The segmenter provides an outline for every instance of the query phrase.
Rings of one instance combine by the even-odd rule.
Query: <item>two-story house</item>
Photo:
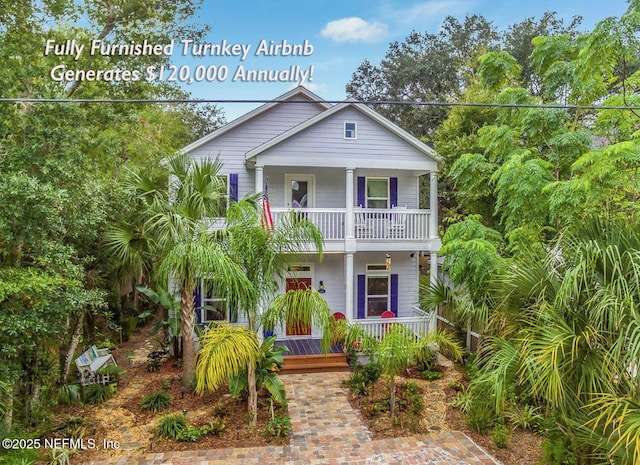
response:
[[[226,125],[183,149],[194,158],[219,157],[223,163],[223,174],[228,177],[229,198],[234,201],[248,193],[262,192],[267,184],[273,219],[276,229],[280,218],[291,209],[301,211],[319,227],[324,237],[325,251],[322,262],[312,250],[291,264],[290,277],[281,282],[282,292],[303,285],[319,289],[333,311],[376,332],[385,327],[383,317],[396,317],[394,321],[413,326],[416,331],[434,328],[435,319],[425,320],[423,313],[416,309],[421,256],[428,256],[430,279],[435,280],[437,269],[437,252],[441,244],[437,234],[437,165],[440,158],[432,149],[365,105],[348,102],[331,105],[304,87],[298,87]],[[201,310],[198,318],[201,322],[228,319],[221,299],[201,291],[198,304],[207,303],[219,311]],[[428,175],[429,209],[419,209],[419,179]],[[315,327],[305,334],[280,327],[278,338],[320,337]]]

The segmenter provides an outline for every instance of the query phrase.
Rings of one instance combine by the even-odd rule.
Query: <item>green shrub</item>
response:
[[[270,420],[265,428],[262,432],[263,436],[278,437],[288,437],[291,433],[291,423],[290,418],[287,414],[287,416],[277,416]]]
[[[518,407],[513,410],[506,413],[506,415],[510,422],[516,427],[531,430],[539,429],[544,420],[543,415],[539,413],[540,408],[529,405],[525,405],[522,407]]]
[[[222,403],[220,403],[215,406],[213,410],[213,414],[214,416],[219,418],[223,418],[229,415],[229,409],[227,405]]]
[[[468,413],[468,412],[471,407],[473,400],[473,396],[469,390],[463,390],[454,397],[450,403],[450,405],[460,410],[464,414]]]
[[[559,438],[547,438],[542,444],[542,449],[543,453],[542,462],[548,465],[576,465],[578,462],[575,452],[571,449],[568,441],[566,441],[562,438],[558,437]]]
[[[226,426],[222,418],[217,417],[211,420],[209,424],[202,428],[203,434],[211,434],[215,436],[220,436],[224,430]]]
[[[491,436],[496,447],[501,448],[507,448],[510,438],[510,434],[506,426],[502,425],[497,425],[492,431]]]
[[[97,405],[102,403],[110,398],[115,392],[115,388],[111,385],[94,384],[84,387],[84,401],[89,404],[93,405]]]
[[[184,429],[178,434],[177,439],[184,442],[194,442],[198,441],[205,432],[198,428],[187,425],[185,429]]]
[[[169,414],[161,417],[156,426],[158,437],[170,439],[178,439],[183,432],[189,427],[185,416],[181,414]]]
[[[76,384],[66,384],[58,388],[58,400],[61,404],[68,405],[81,401],[81,392],[80,385]]]
[[[371,362],[360,369],[365,380],[369,384],[377,382],[380,378],[382,371],[380,364],[375,362]]]
[[[466,420],[469,426],[475,431],[482,434],[486,434],[488,430],[495,423],[495,414],[491,406],[481,402],[473,402],[469,410],[466,415]]]
[[[116,382],[120,380],[126,374],[126,370],[124,368],[114,365],[109,365],[101,368],[96,372],[100,375],[109,375],[110,379],[110,382]]]
[[[166,392],[167,391],[171,388],[171,380],[167,379],[164,379],[162,383],[163,384],[163,388]]]
[[[436,380],[442,378],[443,374],[439,372],[435,371],[425,370],[423,374],[424,379],[427,380],[431,381]]]
[[[419,388],[418,384],[414,381],[408,381],[405,388],[405,393],[410,394],[414,394],[418,393]]]
[[[150,410],[157,414],[160,411],[165,409],[170,406],[172,402],[172,398],[170,394],[164,391],[158,391],[150,393],[144,396],[141,402],[141,410]]]
[[[58,448],[56,447],[49,450],[49,458],[48,465],[69,465],[72,456],[78,453],[78,450],[74,449],[62,448]]]

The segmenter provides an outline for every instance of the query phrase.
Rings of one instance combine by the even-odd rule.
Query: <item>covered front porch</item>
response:
[[[276,340],[276,345],[288,347],[290,353],[284,357],[284,364],[280,371],[282,373],[303,373],[346,371],[350,369],[344,349],[338,345],[332,345],[328,353],[324,354],[321,347],[321,339],[317,337],[306,336]],[[432,315],[426,313],[416,307],[414,308],[415,316],[411,317],[384,318],[378,319],[355,320],[351,323],[361,326],[370,336],[381,339],[390,324],[399,324],[407,327],[417,336],[427,334],[432,323]]]

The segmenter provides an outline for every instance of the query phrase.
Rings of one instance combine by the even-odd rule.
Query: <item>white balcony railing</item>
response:
[[[306,208],[304,209],[296,210],[298,214],[319,227],[325,241],[330,240],[340,240],[345,238],[345,221],[346,209],[326,209]],[[283,217],[290,214],[291,209],[281,208],[272,208],[271,210],[275,228],[277,228]]]
[[[370,319],[362,319],[354,320],[353,323],[356,324],[362,328],[370,335],[376,338],[382,338],[390,324],[400,324],[409,328],[417,336],[425,335],[428,333],[431,319],[423,317],[398,317],[400,318]]]
[[[423,210],[399,208],[387,209],[373,209],[355,208],[353,215],[353,234],[356,239],[394,241],[419,240],[425,240],[430,238],[429,231],[429,223],[430,211]],[[325,240],[342,240],[347,236],[346,225],[346,209],[333,209],[305,208],[297,211],[307,219],[317,225],[322,233]],[[284,208],[271,208],[272,214],[276,228],[283,216],[289,214],[290,209]]]

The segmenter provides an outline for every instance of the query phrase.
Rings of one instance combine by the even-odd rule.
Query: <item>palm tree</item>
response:
[[[222,324],[216,324],[208,328],[201,340],[201,347],[198,353],[196,393],[202,394],[206,389],[213,390],[217,389],[234,376],[238,376],[247,371],[250,367],[254,366],[259,355],[260,346],[255,332],[245,327]]]
[[[457,360],[461,360],[463,351],[459,343],[448,333],[444,331],[433,331],[425,335],[417,335],[407,327],[396,323],[390,323],[385,332],[380,339],[373,337],[360,326],[342,320],[337,322],[336,337],[341,340],[345,347],[353,347],[356,343],[364,353],[371,353],[371,359],[380,365],[382,374],[390,384],[390,410],[392,422],[395,417],[395,402],[396,384],[395,377],[404,373],[411,362],[424,362],[436,355],[434,350],[436,346],[440,351]]]
[[[152,254],[156,259],[157,265],[155,279],[158,284],[170,283],[170,287],[178,289],[180,300],[180,325],[182,337],[183,363],[183,385],[188,385],[195,374],[194,330],[195,326],[194,293],[198,278],[205,275],[211,276],[215,287],[225,292],[238,302],[248,302],[255,299],[253,295],[254,288],[238,264],[225,251],[214,232],[209,231],[207,220],[224,215],[223,207],[226,203],[226,188],[220,175],[221,163],[217,160],[204,159],[197,162],[184,154],[177,154],[166,161],[169,185],[162,188],[157,186],[143,174],[133,174],[129,183],[141,206],[138,215]],[[140,263],[138,250],[133,247],[136,242],[115,240],[119,237],[127,239],[127,235],[111,233],[109,245],[112,250],[117,251],[124,263]]]
[[[494,313],[510,321],[515,330],[488,338],[480,361],[483,366],[480,377],[471,385],[495,395],[497,411],[503,407],[508,385],[516,385],[547,408],[560,413],[563,433],[571,438],[575,447],[586,450],[592,458],[624,464],[640,463],[640,372],[638,365],[640,358],[640,242],[639,225],[592,220],[581,223],[580,228],[566,231],[542,262],[536,253],[522,255],[498,279],[501,294]]]
[[[299,254],[313,247],[322,254],[323,240],[321,233],[315,225],[293,213],[283,219],[276,229],[272,230],[261,227],[261,210],[257,208],[259,197],[255,196],[230,205],[226,217],[226,227],[217,234],[217,241],[225,252],[235,263],[239,263],[251,289],[242,301],[239,309],[245,316],[248,323],[248,329],[258,335],[262,328],[262,309],[270,308],[265,317],[265,328],[270,329],[282,322],[309,324],[316,321],[322,328],[326,328],[331,313],[323,298],[316,292],[294,291],[281,298],[276,298],[279,288],[279,279],[284,279],[290,262]],[[257,397],[255,363],[248,366],[248,408],[254,426],[257,418]],[[209,358],[199,363],[217,363],[214,358]],[[207,369],[199,369],[199,373]],[[325,337],[330,338],[330,332]]]

